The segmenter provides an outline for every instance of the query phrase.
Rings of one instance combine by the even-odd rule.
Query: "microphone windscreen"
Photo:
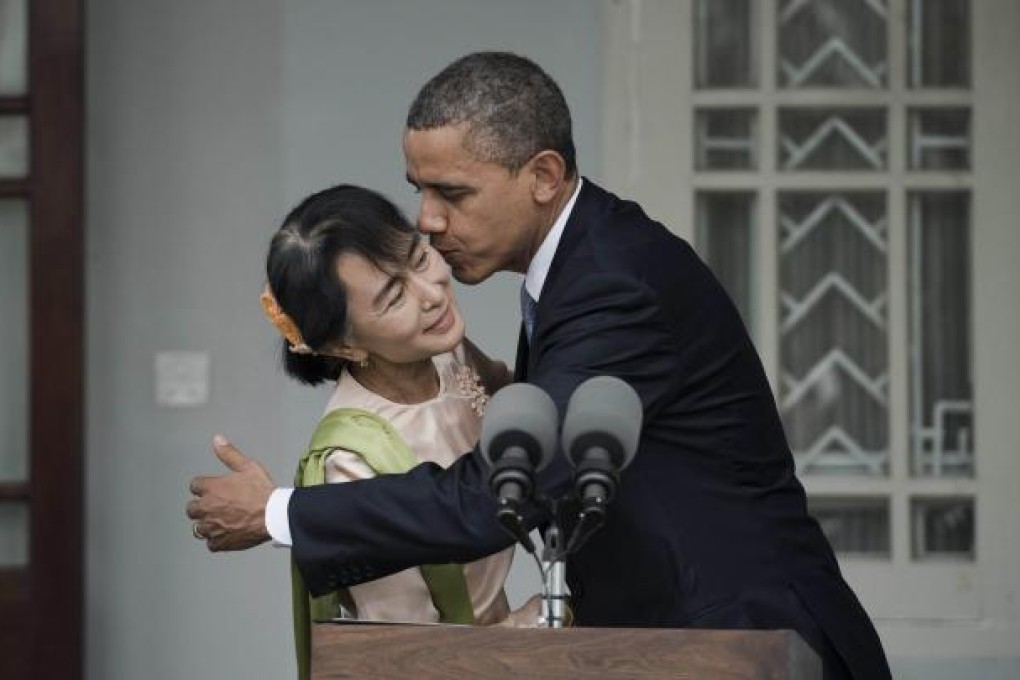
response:
[[[513,432],[526,434],[538,444],[538,451],[528,451],[534,457],[532,463],[537,471],[542,469],[551,461],[556,449],[558,425],[558,412],[555,404],[548,394],[536,386],[525,383],[514,383],[501,388],[487,403],[480,440],[480,451],[487,462],[492,466],[504,452],[492,444],[513,440],[502,435]]]
[[[635,390],[623,380],[612,376],[597,376],[587,380],[577,387],[569,401],[563,425],[562,438],[563,448],[572,464],[576,465],[580,461],[576,458],[584,453],[575,444],[580,438],[589,442],[591,437],[602,438],[608,437],[615,443],[613,447],[620,459],[614,461],[618,469],[623,469],[634,459],[642,427],[643,409],[641,401]]]

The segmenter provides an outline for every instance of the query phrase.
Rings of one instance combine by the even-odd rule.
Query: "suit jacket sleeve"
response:
[[[288,506],[294,556],[312,594],[317,594],[381,577],[418,564],[472,561],[505,548],[513,542],[495,520],[496,505],[488,487],[488,470],[476,449],[445,470],[425,463],[402,475],[392,475],[340,485],[328,485],[296,489]],[[580,382],[595,375],[614,375],[627,381],[638,391],[645,406],[645,423],[669,401],[670,376],[675,369],[669,329],[663,321],[654,294],[638,280],[620,275],[594,274],[574,279],[542,299],[531,354],[533,359],[527,380],[546,390],[557,404],[562,419],[570,395]],[[558,498],[568,490],[572,471],[560,454],[542,474],[538,485],[546,493]],[[535,527],[546,518],[538,508],[532,508],[527,521]]]

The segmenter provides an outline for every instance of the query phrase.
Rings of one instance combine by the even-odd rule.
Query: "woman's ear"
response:
[[[365,362],[368,358],[369,352],[365,349],[353,347],[337,342],[339,343],[328,344],[318,353],[328,355],[343,359],[354,364]]]
[[[533,178],[532,192],[535,201],[541,204],[549,203],[560,194],[567,180],[566,173],[566,164],[562,156],[555,151],[547,149],[540,152],[528,160],[529,170]]]

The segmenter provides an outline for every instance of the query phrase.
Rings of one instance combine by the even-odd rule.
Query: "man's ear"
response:
[[[566,172],[566,164],[562,156],[555,151],[549,149],[539,152],[528,161],[528,170],[533,179],[532,192],[535,202],[542,204],[547,204],[556,198],[561,192],[567,181]]]

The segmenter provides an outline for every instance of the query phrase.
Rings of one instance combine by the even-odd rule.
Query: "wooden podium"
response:
[[[467,678],[530,680],[534,678],[574,679],[579,678],[646,678],[820,680],[822,676],[820,657],[793,631],[743,631],[586,628],[547,629],[517,629],[493,627],[332,623],[315,623],[312,632],[312,679],[354,678],[440,678],[444,680]]]

